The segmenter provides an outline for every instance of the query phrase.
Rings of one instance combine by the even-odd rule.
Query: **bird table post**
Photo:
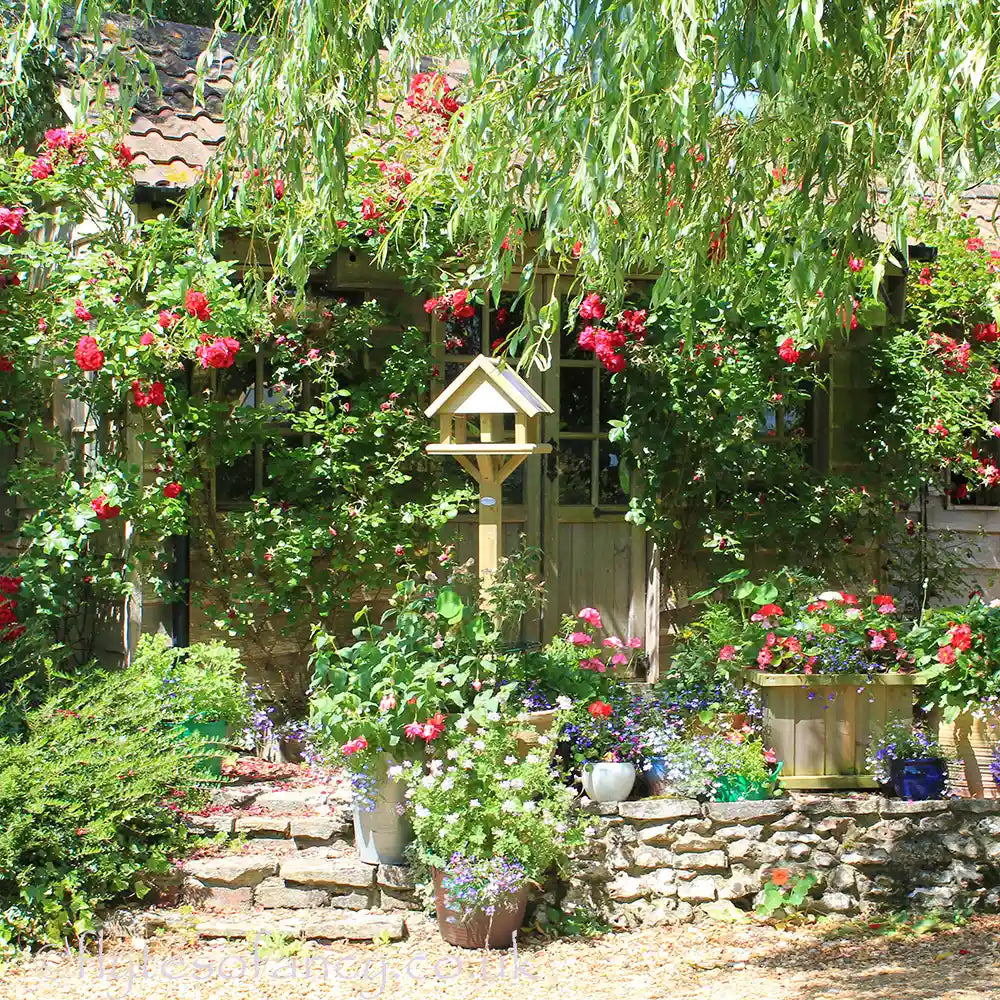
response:
[[[440,423],[439,443],[426,446],[427,453],[453,456],[480,486],[478,568],[481,585],[484,590],[497,570],[502,556],[502,484],[529,455],[551,452],[551,445],[540,443],[540,415],[554,411],[510,366],[500,366],[496,360],[479,356],[441,393],[425,412],[428,417],[438,416]],[[504,427],[504,416],[513,415],[513,438],[508,440]],[[470,439],[469,417],[478,419],[479,439]]]

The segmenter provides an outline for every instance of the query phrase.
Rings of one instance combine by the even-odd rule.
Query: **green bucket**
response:
[[[188,720],[173,727],[173,733],[180,740],[194,740],[205,741],[204,753],[196,769],[207,777],[220,778],[221,774],[222,755],[209,755],[209,749],[224,749],[228,728],[227,722],[217,721]]]
[[[751,801],[767,800],[773,797],[782,765],[779,761],[771,780],[752,780],[740,775],[728,775],[720,776],[716,783],[715,801],[720,802]]]

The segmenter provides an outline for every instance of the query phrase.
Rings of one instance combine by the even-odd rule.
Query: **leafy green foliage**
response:
[[[221,642],[196,643],[184,648],[172,647],[167,637],[161,634],[141,636],[133,667],[145,678],[149,696],[160,700],[164,718],[177,722],[196,721],[214,722],[219,721],[238,727],[246,722],[250,712],[250,690],[246,682],[239,652]]]
[[[495,725],[468,735],[453,734],[445,740],[454,754],[429,763],[411,762],[404,770],[412,803],[417,859],[442,870],[456,852],[472,860],[499,858],[521,862],[529,879],[541,883],[552,869],[565,869],[570,849],[584,841],[583,829],[569,815],[574,792],[556,780],[550,766],[552,746],[542,746],[520,759],[511,728]]]
[[[174,738],[165,724],[159,700],[150,696],[145,676],[134,669],[118,674],[108,674],[68,690],[28,715],[23,740],[0,740],[0,808],[6,818],[0,833],[0,952],[40,943],[58,943],[91,928],[99,911],[113,901],[147,896],[172,869],[171,861],[182,853],[190,838],[179,812],[201,801],[194,782],[199,755]]]
[[[995,665],[1000,657],[1000,608],[974,595],[967,605],[929,610],[905,640],[926,682],[921,692],[921,702],[924,707],[940,709],[946,721],[952,722],[959,714],[972,710],[989,710],[990,706],[1000,703],[1000,680]]]
[[[398,761],[434,744],[459,719],[485,727],[499,712],[511,691],[498,677],[499,637],[487,616],[467,606],[454,588],[408,578],[398,584],[391,606],[377,625],[369,621],[367,608],[359,612],[354,645],[337,648],[335,637],[321,630],[316,636],[312,662],[311,716],[322,741],[358,770],[387,754]]]
[[[811,890],[817,883],[817,875],[810,873],[789,877],[789,872],[784,869],[776,869],[769,880],[763,887],[763,897],[756,907],[757,914],[767,919],[784,921],[796,914],[805,902]]]

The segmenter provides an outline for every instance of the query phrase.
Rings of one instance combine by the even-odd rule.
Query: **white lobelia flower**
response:
[[[551,741],[551,737],[544,734],[540,734],[538,738],[538,743],[543,746],[548,745]]]
[[[436,759],[430,762],[428,766],[428,770],[430,774],[439,776],[442,773],[444,765],[442,760]]]
[[[560,822],[555,826],[556,831],[561,834],[567,832],[567,826],[564,822]]]
[[[485,741],[480,739],[473,742],[473,747],[474,749],[481,752],[485,750],[486,746]]]
[[[520,790],[524,788],[524,783],[523,779],[518,778],[510,779],[510,787],[511,787],[517,790]]]
[[[429,789],[435,786],[436,778],[432,775],[426,775],[421,779],[421,783],[424,787]]]
[[[556,700],[556,707],[560,710],[569,710],[572,706],[572,700],[568,697],[564,695],[559,695]]]
[[[426,807],[418,804],[415,808],[415,815],[419,818],[426,818],[430,816],[430,810]]]
[[[459,756],[459,752],[457,748],[449,748],[447,751],[447,755],[448,759],[452,760],[456,760]]]
[[[446,777],[442,782],[440,787],[442,791],[450,791],[454,786],[454,780],[450,777]]]
[[[462,768],[466,770],[470,770],[474,768],[474,762],[468,759],[460,762]]]
[[[526,758],[526,763],[531,764],[535,764],[540,763],[541,759],[537,754],[533,753],[529,753]]]
[[[514,766],[517,762],[517,758],[512,755],[507,755],[504,760],[504,764],[507,766]]]
[[[448,814],[444,817],[444,822],[450,825],[456,823],[459,818],[459,813],[452,813]]]
[[[500,713],[494,711],[487,714],[488,720],[492,722],[496,722],[500,721],[501,717]]]
[[[532,812],[536,809],[537,805],[534,801],[529,800],[523,803],[523,808],[525,812]]]
[[[455,728],[463,732],[468,729],[469,721],[466,717],[462,717],[457,720],[455,724]]]
[[[403,768],[399,765],[394,765],[388,768],[388,777],[393,780],[399,779],[403,773]]]
[[[480,800],[474,798],[469,800],[468,804],[469,808],[477,808],[481,806]]]
[[[518,802],[513,799],[507,799],[502,804],[501,808],[504,813],[513,813],[518,811]]]

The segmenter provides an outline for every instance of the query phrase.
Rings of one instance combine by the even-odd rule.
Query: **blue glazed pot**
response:
[[[940,758],[933,757],[891,761],[890,770],[891,783],[894,791],[898,797],[912,801],[939,799],[943,797],[947,779],[947,769],[944,761]]]

